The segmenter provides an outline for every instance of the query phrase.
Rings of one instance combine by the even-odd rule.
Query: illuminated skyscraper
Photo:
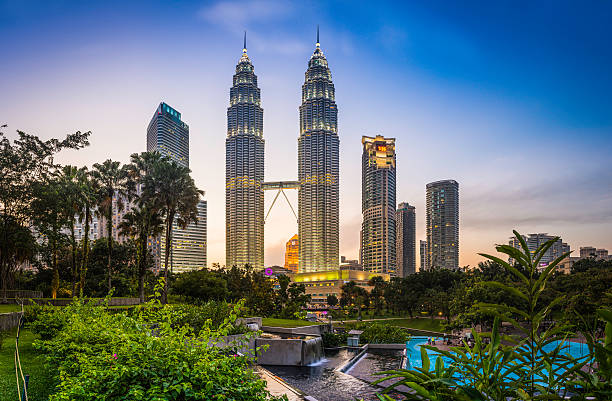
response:
[[[296,233],[286,244],[285,261],[284,268],[294,273],[298,273],[299,253],[299,241],[298,236]]]
[[[396,223],[397,249],[396,253],[397,261],[397,273],[399,277],[405,277],[416,272],[416,220],[415,207],[405,203],[399,203],[396,213]]]
[[[261,107],[260,92],[253,66],[247,54],[246,35],[242,55],[237,65],[230,94],[230,105],[227,111],[226,165],[226,266],[243,266],[248,264],[257,269],[263,269],[264,249],[264,197],[262,184],[264,177],[263,109]]]
[[[181,166],[189,167],[189,126],[180,119],[182,114],[162,101],[158,107],[147,129],[147,151],[157,151],[166,156]],[[184,229],[179,228],[175,221],[172,230],[172,249],[169,259],[169,268],[174,272],[182,272],[190,270],[205,268],[207,264],[207,218],[206,211],[208,203],[204,200],[200,200],[197,205],[198,213],[198,223],[189,225]],[[154,271],[158,271],[162,268],[166,250],[165,245],[165,233],[160,236],[149,240],[149,247],[153,255],[155,263]]]
[[[396,248],[396,166],[395,139],[378,135],[374,137],[362,137],[363,150],[362,157],[362,208],[363,218],[361,240],[361,261],[364,271],[397,275]]]
[[[310,59],[302,90],[302,103],[300,107],[300,135],[298,141],[298,171],[299,189],[298,193],[299,243],[299,271],[304,273],[329,270],[337,270],[339,266],[339,139],[337,131],[337,109],[335,101],[335,91],[328,63],[320,47],[317,29],[317,41],[315,50]]]
[[[428,269],[435,268],[458,269],[459,265],[459,186],[457,182],[453,180],[445,180],[430,183],[426,185],[426,223],[427,251],[426,260]]]

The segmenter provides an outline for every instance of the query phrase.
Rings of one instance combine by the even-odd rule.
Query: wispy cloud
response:
[[[256,22],[260,23],[279,19],[288,16],[292,11],[291,2],[266,0],[251,0],[249,1],[222,1],[200,9],[199,13],[199,17],[204,20],[213,23],[225,26],[232,29],[237,28],[242,29],[250,23]]]

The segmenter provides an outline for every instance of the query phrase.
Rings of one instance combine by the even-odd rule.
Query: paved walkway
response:
[[[260,376],[260,377],[266,381],[268,390],[272,395],[277,396],[286,395],[289,401],[302,401],[305,399],[303,395],[297,391],[300,390],[295,389],[287,384],[279,378],[275,376],[270,372],[266,369],[258,365],[255,369]]]

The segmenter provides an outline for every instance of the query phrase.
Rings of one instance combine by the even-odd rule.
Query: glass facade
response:
[[[260,104],[260,92],[253,66],[248,56],[245,43],[242,56],[238,62],[230,91],[230,105],[227,110],[226,167],[226,266],[243,266],[247,264],[258,269],[264,269],[264,194],[263,190],[264,168],[263,111]]]
[[[298,172],[299,188],[298,192],[299,246],[299,273],[305,273],[339,269],[339,139],[337,131],[337,107],[335,101],[335,91],[328,63],[318,42],[305,74],[305,81],[302,87],[302,103],[299,109],[300,117],[300,134],[298,140]]]
[[[426,222],[427,250],[426,261],[428,269],[435,268],[459,269],[459,186],[457,182],[453,180],[444,180],[430,183],[426,185]]]

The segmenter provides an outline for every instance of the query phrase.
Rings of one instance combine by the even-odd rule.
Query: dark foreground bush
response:
[[[50,366],[57,374],[59,384],[49,401],[108,400],[259,400],[278,399],[269,396],[264,383],[251,369],[250,356],[239,356],[232,351],[208,346],[216,338],[228,334],[232,329],[238,307],[231,312],[216,330],[210,329],[210,324],[205,324],[197,334],[190,325],[176,325],[177,311],[169,306],[148,304],[131,313],[109,313],[103,308],[77,302],[56,312],[66,324],[53,338],[36,342],[35,346],[46,355]]]
[[[323,333],[322,336],[323,346],[327,348],[333,348],[341,346],[346,345],[347,341],[347,335],[344,333]]]
[[[346,326],[348,330],[355,329],[362,330],[363,332],[360,337],[360,343],[385,344],[405,343],[410,337],[406,330],[396,326],[393,326],[387,323],[367,323],[366,322]]]

